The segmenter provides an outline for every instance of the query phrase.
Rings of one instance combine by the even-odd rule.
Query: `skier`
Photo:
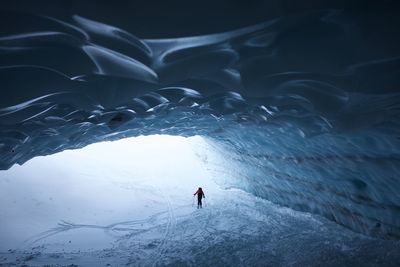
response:
[[[199,187],[197,191],[193,194],[196,195],[197,193],[198,199],[198,204],[197,208],[202,208],[202,198],[205,198],[205,195],[201,187]]]

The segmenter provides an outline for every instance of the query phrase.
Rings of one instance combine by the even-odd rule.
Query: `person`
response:
[[[200,186],[197,191],[194,193],[194,197],[197,193],[198,199],[198,204],[197,208],[202,208],[202,198],[205,198],[205,196],[204,192]]]

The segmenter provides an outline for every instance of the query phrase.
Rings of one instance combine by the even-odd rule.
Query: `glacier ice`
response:
[[[0,169],[6,170],[17,164],[23,164],[35,157],[53,154],[64,150],[81,148],[93,143],[142,135],[165,134],[188,137],[200,134],[225,158],[208,163],[221,173],[218,182],[226,187],[235,187],[276,204],[322,216],[347,228],[371,237],[398,240],[400,236],[399,155],[400,67],[400,39],[396,25],[400,25],[399,18],[387,18],[381,9],[373,13],[359,13],[355,11],[323,10],[300,15],[280,17],[260,24],[218,34],[166,39],[143,39],[122,29],[79,16],[63,21],[49,17],[1,11],[0,20],[3,25],[15,25],[0,32],[0,79],[2,96],[0,100]]]

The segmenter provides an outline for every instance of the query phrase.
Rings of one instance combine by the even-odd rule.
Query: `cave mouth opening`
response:
[[[21,244],[31,239],[35,241],[35,235],[65,222],[102,226],[113,224],[120,221],[139,220],[164,211],[172,206],[196,208],[196,201],[193,194],[200,185],[208,196],[207,201],[212,201],[214,196],[222,191],[214,180],[212,170],[207,167],[208,155],[211,151],[205,138],[198,136],[187,137],[166,135],[147,135],[91,144],[81,149],[67,150],[52,155],[36,157],[22,165],[15,165],[7,171],[0,171],[0,203],[3,216],[8,220],[2,220],[0,230],[2,238],[0,249],[5,250]],[[95,233],[87,232],[83,235],[78,231],[67,238],[75,240],[79,247],[101,248],[104,243]],[[61,238],[55,236],[50,238]]]

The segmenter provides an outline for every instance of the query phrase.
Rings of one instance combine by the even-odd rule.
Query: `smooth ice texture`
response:
[[[0,171],[0,264],[7,266],[17,265],[38,266],[48,265],[63,266],[142,266],[318,266],[367,266],[396,266],[400,261],[400,242],[370,238],[355,233],[321,217],[279,206],[238,189],[220,187],[225,171],[234,170],[225,159],[225,154],[220,154],[213,141],[196,136],[188,138],[156,135],[96,143],[79,150],[68,150],[45,157],[37,157],[20,166],[15,165],[7,171]],[[204,188],[203,209],[196,209],[196,199],[192,195],[199,185]]]
[[[307,14],[277,18],[257,25],[218,34],[171,39],[144,40],[116,27],[77,16],[65,21],[40,16],[6,12],[0,14],[1,25],[16,25],[0,31],[0,79],[2,95],[0,99],[0,168],[5,170],[16,164],[22,164],[35,157],[83,147],[92,143],[140,135],[165,134],[188,136],[200,135],[213,140],[230,168],[223,178],[223,185],[236,187],[276,204],[320,215],[357,232],[385,239],[400,239],[399,125],[400,97],[400,37],[398,33],[399,17],[395,11],[377,9],[360,13],[356,11],[324,10]]]

